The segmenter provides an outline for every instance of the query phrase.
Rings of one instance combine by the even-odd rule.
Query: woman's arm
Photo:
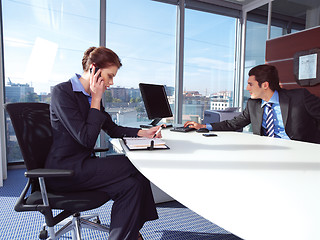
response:
[[[86,147],[90,148],[94,147],[102,126],[105,120],[105,116],[98,110],[94,108],[89,108],[89,103],[86,96],[79,92],[73,92],[72,87],[70,82],[66,82],[58,85],[53,88],[52,92],[51,103],[51,107],[52,121],[60,121],[61,123],[71,136],[80,144]]]
[[[125,136],[130,137],[138,137],[136,136],[143,137],[147,137],[151,138],[160,127],[161,126],[157,126],[146,130],[143,130],[139,128],[126,127],[120,126],[116,124],[112,121],[111,117],[108,113],[104,111],[104,108],[101,103],[101,110],[104,114],[106,116],[106,120],[103,126],[102,127],[104,131],[106,131],[109,136],[115,138],[120,138]],[[161,132],[155,136],[157,137],[161,137]]]
[[[126,127],[120,126],[113,122],[110,115],[106,112],[105,112],[104,108],[101,103],[100,109],[101,107],[101,112],[103,113],[105,117],[105,121],[102,127],[102,128],[110,137],[115,138],[120,138],[125,136],[132,137],[136,137],[138,132],[140,129],[141,128],[136,128]]]

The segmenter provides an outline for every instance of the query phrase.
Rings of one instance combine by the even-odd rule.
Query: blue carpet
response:
[[[165,203],[157,204],[157,209],[159,216],[158,220],[147,222],[142,229],[141,232],[145,240],[222,240],[241,240],[241,239],[223,229],[198,215],[192,211],[175,201]],[[15,203],[26,183],[26,179],[24,176],[24,169],[13,169],[8,171],[8,179],[4,181],[4,186],[0,188],[0,240],[23,240],[38,239],[38,235],[44,222],[43,215],[37,212],[28,212],[18,213],[13,210]],[[112,201],[109,201],[108,203],[97,209],[83,213],[98,213],[102,224],[110,225],[110,216]],[[107,239],[109,234],[87,229],[82,229],[83,239]],[[59,239],[71,239],[71,234],[67,234]]]

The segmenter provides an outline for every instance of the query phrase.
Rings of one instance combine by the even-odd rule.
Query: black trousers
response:
[[[145,222],[150,220],[154,220],[158,218],[152,193],[149,180],[144,177],[133,165],[128,158],[122,155],[115,155],[102,158],[91,158],[84,162],[82,167],[83,171],[75,173],[75,177],[70,180],[48,182],[49,187],[59,188],[65,191],[80,191],[93,189],[106,192],[114,202],[112,208],[109,240],[137,240],[139,231]]]

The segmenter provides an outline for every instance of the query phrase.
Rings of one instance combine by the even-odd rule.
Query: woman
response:
[[[51,104],[51,122],[53,129],[53,143],[46,162],[46,168],[74,169],[74,178],[48,181],[49,188],[67,191],[80,191],[93,189],[106,192],[114,201],[112,209],[109,239],[130,240],[143,239],[139,232],[146,221],[158,218],[149,181],[139,172],[125,156],[110,156],[98,158],[93,156],[92,152],[101,129],[114,138],[129,136],[152,137],[160,127],[156,127],[146,130],[118,126],[112,120],[109,114],[104,111],[101,101],[104,91],[113,84],[113,80],[122,64],[118,56],[112,51],[104,47],[91,47],[85,51],[82,62],[84,72],[82,76],[77,74],[68,81],[57,85],[52,89]],[[161,137],[160,132],[156,137]]]

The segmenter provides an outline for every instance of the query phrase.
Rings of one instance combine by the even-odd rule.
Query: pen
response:
[[[162,125],[156,132],[153,137],[154,139],[158,133],[162,130]]]

